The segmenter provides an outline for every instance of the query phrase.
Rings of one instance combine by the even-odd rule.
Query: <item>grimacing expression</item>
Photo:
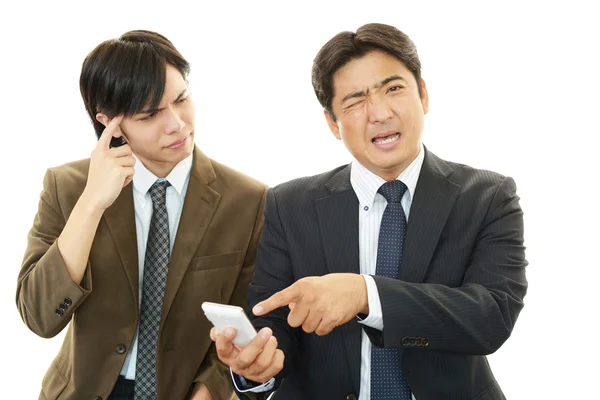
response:
[[[151,172],[160,177],[165,177],[175,165],[192,153],[194,144],[194,132],[195,114],[193,101],[189,92],[187,83],[179,71],[171,65],[166,66],[166,84],[162,99],[156,109],[145,109],[130,117],[124,118],[120,125],[120,130],[125,137],[133,152],[138,158]],[[109,122],[102,121],[105,125]]]
[[[428,95],[424,81],[418,82],[402,61],[382,51],[371,51],[362,57],[350,61],[334,73],[333,78],[334,94],[331,107],[335,118],[325,110],[325,116],[332,132],[338,140],[342,140],[355,159],[372,172],[389,181],[395,179],[419,154],[424,123],[424,116],[428,111]],[[419,85],[422,85],[422,98],[419,94]]]

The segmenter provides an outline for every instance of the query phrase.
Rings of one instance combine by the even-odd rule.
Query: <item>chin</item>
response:
[[[182,152],[186,154],[186,156],[190,155],[193,152],[194,146],[193,142],[186,145],[184,149],[182,149]]]
[[[192,151],[184,151],[179,154],[179,156],[173,161],[176,163],[178,163],[186,158],[192,154]]]
[[[405,163],[407,159],[407,157],[396,155],[395,155],[391,157],[382,158],[375,160],[374,164],[378,166],[379,168],[388,169],[393,169],[398,167]]]

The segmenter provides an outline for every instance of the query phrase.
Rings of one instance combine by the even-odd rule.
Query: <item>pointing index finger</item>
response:
[[[123,118],[123,115],[119,115],[112,119],[106,127],[102,133],[101,138],[100,136],[99,142],[101,142],[103,148],[109,149],[110,141],[114,134],[118,128]]]
[[[267,299],[257,304],[253,309],[253,313],[258,316],[266,314],[278,308],[288,305],[293,302],[297,302],[301,297],[302,293],[299,285],[293,284],[287,288],[280,291],[274,294]]]

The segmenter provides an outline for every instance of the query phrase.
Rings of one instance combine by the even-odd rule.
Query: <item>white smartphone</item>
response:
[[[219,332],[223,332],[223,330],[230,327],[236,329],[237,333],[233,341],[234,345],[244,346],[248,345],[257,334],[255,329],[241,307],[209,302],[202,302],[202,308],[206,316],[212,323],[216,327]]]

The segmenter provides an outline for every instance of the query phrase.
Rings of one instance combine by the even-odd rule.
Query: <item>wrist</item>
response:
[[[363,275],[358,275],[359,279],[359,291],[358,289],[359,297],[358,295],[359,301],[359,313],[367,315],[369,314],[369,310],[368,293],[366,281]]]
[[[102,206],[97,203],[92,195],[85,190],[84,191],[78,200],[78,204],[81,208],[84,213],[89,217],[101,216],[105,210]]]

